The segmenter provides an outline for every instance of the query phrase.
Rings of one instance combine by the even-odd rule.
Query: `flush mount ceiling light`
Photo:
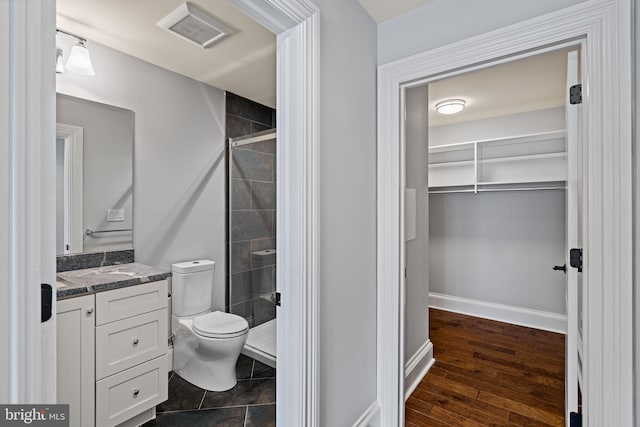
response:
[[[69,70],[82,75],[93,76],[95,72],[91,61],[89,49],[85,45],[87,39],[68,32],[57,29],[57,33],[62,33],[78,39],[78,43],[72,47],[65,67]],[[61,49],[57,48],[56,53],[56,72],[63,73],[64,69],[62,66],[62,59],[63,53]]]
[[[225,37],[234,33],[235,31],[192,3],[188,2],[180,6],[157,24],[160,27],[172,32],[177,35],[203,48],[208,48]]]
[[[437,112],[441,114],[448,115],[455,114],[460,112],[464,109],[466,105],[466,101],[462,99],[450,99],[437,103],[435,107]]]

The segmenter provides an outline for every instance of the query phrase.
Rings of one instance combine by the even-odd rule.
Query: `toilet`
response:
[[[172,331],[174,335],[173,371],[187,381],[203,389],[211,391],[224,391],[233,388],[237,383],[235,369],[237,360],[248,336],[249,326],[247,321],[240,316],[220,311],[211,311],[215,266],[215,262],[207,259],[172,264]]]

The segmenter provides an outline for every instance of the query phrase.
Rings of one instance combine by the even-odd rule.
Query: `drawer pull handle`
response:
[[[93,314],[94,310],[93,308],[90,308],[86,310],[86,314],[89,316]]]
[[[133,392],[133,396],[136,397],[138,396],[140,391],[138,389],[134,389]]]
[[[133,345],[137,345],[139,344],[139,340],[138,338],[134,338],[133,341]]]

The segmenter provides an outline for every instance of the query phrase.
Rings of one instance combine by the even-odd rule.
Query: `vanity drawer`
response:
[[[118,289],[110,291],[101,292],[96,294],[96,325],[101,325],[123,319],[143,313],[149,312],[167,307],[168,282],[165,278],[165,280]]]
[[[168,383],[166,371],[167,355],[160,357],[96,382],[96,427],[108,427],[115,426],[145,411],[168,399]]]
[[[167,354],[168,321],[167,308],[159,310],[96,327],[96,378],[101,379],[149,360]]]

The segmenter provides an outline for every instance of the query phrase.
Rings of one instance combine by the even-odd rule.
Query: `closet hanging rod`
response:
[[[565,190],[568,188],[565,186],[555,186],[553,187],[530,187],[508,188],[479,188],[476,192],[497,192],[520,191],[548,190]],[[467,190],[441,190],[429,191],[429,194],[437,194],[460,193],[477,193],[472,189]]]
[[[487,188],[479,188],[477,192],[494,192],[517,191],[523,191],[546,190],[565,190],[568,188],[565,186],[557,186],[555,187],[537,187],[503,188],[493,188],[495,189]]]

